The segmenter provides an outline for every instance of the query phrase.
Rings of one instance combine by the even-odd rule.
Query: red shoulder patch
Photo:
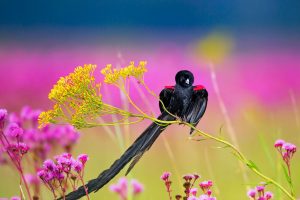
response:
[[[194,86],[193,90],[196,91],[200,90],[205,89],[205,87],[201,85],[198,85]]]
[[[176,88],[173,86],[167,86],[163,87],[166,89],[170,89],[174,90]]]

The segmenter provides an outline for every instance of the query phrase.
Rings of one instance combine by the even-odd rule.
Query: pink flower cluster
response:
[[[124,177],[122,178],[120,178],[117,184],[114,184],[110,185],[110,190],[118,194],[121,200],[125,200],[128,199],[128,196],[135,196],[139,194],[144,191],[143,185],[136,180],[134,179],[131,180],[129,184],[129,181]]]
[[[202,190],[204,194],[203,194],[198,197],[196,197],[197,193],[197,188],[192,188],[191,190],[191,194],[189,195],[192,195],[188,197],[188,200],[217,200],[215,199],[217,198],[212,196],[212,192],[211,187],[213,186],[213,182],[210,180],[206,181],[204,181],[199,184],[199,185]]]
[[[178,200],[184,199],[191,200],[216,200],[216,197],[213,197],[211,187],[213,186],[213,182],[209,180],[210,181],[204,181],[199,184],[199,186],[202,190],[203,194],[201,194],[198,198],[197,195],[198,189],[194,187],[195,183],[200,177],[198,174],[188,174],[183,176],[184,181],[185,181],[183,185],[184,189],[184,196],[180,195],[175,195],[175,199]],[[169,197],[170,200],[172,199],[171,192],[171,183],[170,179],[171,173],[169,172],[164,172],[161,177],[165,184]]]
[[[56,196],[55,190],[60,189],[64,195],[67,188],[66,187],[69,181],[71,182],[73,189],[75,189],[77,180],[83,181],[83,174],[85,165],[89,157],[85,154],[81,154],[75,160],[70,153],[64,153],[55,157],[55,161],[48,159],[44,161],[43,166],[37,173],[37,176],[41,178],[41,179],[51,191],[54,195],[55,198]]]
[[[41,111],[32,109],[28,106],[24,106],[19,114],[15,113],[8,114],[7,110],[1,108],[0,110],[0,164],[13,164],[16,168],[22,178],[28,192],[28,196],[31,196],[28,187],[28,182],[33,188],[34,193],[33,197],[38,197],[40,189],[40,182],[36,175],[37,170],[45,159],[50,156],[51,151],[61,148],[65,151],[70,152],[73,146],[79,138],[79,133],[71,126],[58,126],[50,125],[42,129],[38,129],[38,117]],[[35,171],[34,174],[24,174],[25,170],[22,164],[25,153],[32,155],[27,157],[26,161],[29,167],[33,168],[27,171]],[[77,169],[80,169],[80,164],[78,164]]]
[[[184,191],[186,195],[186,197],[189,197],[191,192],[191,190],[194,185],[194,184],[196,181],[200,176],[197,174],[187,174],[183,176],[183,178],[185,181],[183,185],[185,189]],[[195,192],[195,191],[196,190],[192,191]]]
[[[258,185],[260,186],[256,186],[256,188],[248,190],[247,194],[250,199],[257,200],[268,200],[273,198],[273,194],[271,192],[267,191],[265,193],[265,186],[263,185]]]
[[[169,172],[164,172],[161,176],[160,178],[164,181],[167,192],[170,193],[171,191],[171,185],[172,183],[169,179],[169,178],[171,175],[171,173]]]
[[[17,168],[21,168],[20,163],[23,156],[23,155],[27,153],[29,149],[29,146],[25,143],[22,142],[22,137],[24,132],[22,128],[16,123],[12,122],[7,126],[6,131],[2,130],[4,129],[7,116],[7,111],[4,109],[0,109],[0,132],[1,130],[0,138],[2,147],[2,151],[0,152],[1,156],[0,155],[2,163],[6,163],[5,159],[4,161],[3,153],[6,152],[13,163]]]
[[[21,110],[20,114],[13,113],[9,115],[7,120],[8,124],[5,128],[4,133],[8,140],[12,144],[23,143],[20,148],[26,145],[26,149],[31,149],[31,152],[34,153],[36,158],[40,158],[41,161],[45,160],[49,155],[50,151],[59,147],[62,147],[65,151],[70,152],[71,148],[76,142],[79,138],[79,133],[71,126],[55,126],[51,125],[47,126],[42,129],[38,129],[38,117],[41,111],[39,110],[34,110],[27,106],[26,106]],[[6,120],[7,111],[1,108],[0,114],[1,124],[3,128]]]
[[[25,182],[26,190],[29,196],[30,192],[24,176],[22,164],[21,162],[23,157],[29,150],[29,148],[27,144],[22,142],[23,130],[19,125],[15,123],[11,123],[7,126],[7,130],[5,131],[4,132],[5,124],[5,123],[7,119],[7,111],[4,109],[0,109],[0,143],[1,141],[0,159],[2,164],[7,163],[8,163],[8,160],[5,160],[4,153],[6,153],[8,157],[11,162],[16,168],[22,179]]]
[[[294,153],[296,153],[297,148],[294,144],[288,143],[281,139],[279,139],[275,141],[274,147],[278,150],[281,155],[283,159],[286,163],[290,163],[291,158],[293,157]]]
[[[296,145],[283,141],[285,140],[279,139],[275,141],[274,146],[277,149],[281,156],[283,160],[286,164],[288,169],[289,176],[291,176],[291,172],[290,167],[291,160],[294,154],[295,152],[296,154],[297,149]]]

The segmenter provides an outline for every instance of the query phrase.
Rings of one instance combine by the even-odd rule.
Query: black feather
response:
[[[189,123],[196,127],[200,120],[204,114],[206,110],[208,98],[208,94],[206,90],[204,89],[200,90],[193,91],[192,100],[187,111],[186,120]],[[195,130],[191,128],[190,135]]]

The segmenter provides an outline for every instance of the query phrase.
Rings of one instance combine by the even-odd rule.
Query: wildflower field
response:
[[[127,27],[106,30],[98,27],[57,29],[29,28],[17,33],[14,29],[23,30],[18,27],[0,30],[0,92],[0,199],[26,199],[30,200],[65,199],[75,199],[68,193],[76,191],[85,199],[157,200],[239,200],[243,199],[262,200],[295,200],[300,198],[300,156],[298,150],[300,143],[300,42],[297,30],[283,31],[251,31],[207,27],[203,30],[194,27],[175,29],[152,28],[153,33],[146,28],[131,30]],[[193,93],[208,91],[207,106],[205,96],[199,100],[204,106],[197,111],[203,114],[198,124],[189,121],[190,115],[182,117],[167,104],[160,94],[163,89],[173,95],[178,91],[179,83],[176,74],[182,70],[188,70],[195,76],[184,82],[191,85]],[[163,132],[148,140],[141,135],[151,127]]]

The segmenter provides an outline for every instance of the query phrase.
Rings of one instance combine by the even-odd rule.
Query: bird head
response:
[[[175,77],[176,84],[180,85],[181,86],[186,88],[192,86],[194,82],[194,77],[192,73],[190,71],[186,70],[182,70],[178,72]]]

